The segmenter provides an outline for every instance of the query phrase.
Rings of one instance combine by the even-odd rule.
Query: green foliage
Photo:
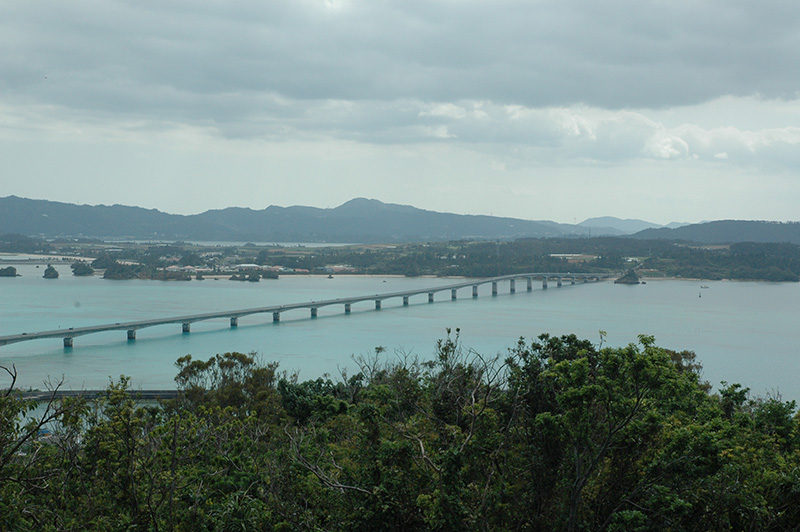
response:
[[[137,278],[139,269],[132,265],[124,264],[115,261],[107,266],[104,273],[103,278],[106,279],[125,280]],[[93,264],[94,268],[99,266],[94,266],[94,261]]]
[[[793,530],[800,521],[800,434],[796,404],[773,397],[751,399],[748,389],[724,383],[717,394],[710,394],[693,352],[660,349],[648,335],[625,347],[604,347],[571,335],[520,340],[504,359],[482,356],[462,346],[457,329],[438,342],[431,360],[389,356],[379,347],[372,356],[358,358],[360,372],[349,378],[304,381],[277,375],[277,365],[262,365],[254,354],[224,353],[202,361],[188,355],[176,361],[179,397],[156,405],[139,402],[124,376],[109,385],[104,396],[92,402],[51,400],[47,410],[26,421],[36,405],[14,390],[15,370],[4,368],[12,383],[0,396],[0,530],[203,530],[405,530],[610,530]]]
[[[55,279],[59,277],[59,273],[58,272],[52,265],[48,264],[46,269],[44,270],[43,277],[47,279]]]
[[[316,421],[324,421],[334,416],[347,413],[348,407],[347,402],[337,398],[341,391],[331,380],[319,378],[313,381],[305,381],[297,384],[296,379],[289,380],[285,379],[280,380],[277,387],[284,409],[297,423],[304,424],[312,419]]]
[[[46,241],[42,239],[26,236],[19,234],[2,234],[0,237],[0,252],[19,253],[49,253],[52,249],[51,245]]]
[[[90,265],[85,262],[81,261],[75,261],[71,266],[72,271],[74,276],[88,276],[93,275],[94,269]]]
[[[231,352],[217,355],[206,361],[194,360],[190,354],[178,359],[176,365],[179,371],[175,379],[179,390],[183,391],[182,407],[193,409],[212,406],[224,410],[229,414],[241,417],[251,415],[276,421],[282,419],[283,413],[275,387],[277,364],[262,365],[258,363],[254,354]]]
[[[795,244],[750,243],[710,246],[694,246],[663,240],[643,240],[615,237],[522,239],[511,242],[465,241],[406,244],[380,248],[339,247],[321,248],[306,253],[270,248],[261,250],[254,260],[260,264],[278,264],[292,268],[319,269],[329,264],[348,264],[361,273],[407,275],[444,275],[482,277],[534,271],[571,273],[600,272],[616,273],[631,267],[627,257],[639,258],[643,267],[652,271],[648,275],[674,276],[686,278],[797,281],[800,277],[800,246]],[[583,254],[587,258],[569,262],[562,254]]]
[[[117,260],[107,254],[101,254],[91,263],[91,267],[97,269],[105,269],[113,266],[117,264]]]
[[[106,246],[83,242],[50,242],[6,235],[0,237],[0,251],[26,248],[28,252],[45,253],[53,250],[63,253],[78,253],[99,256],[91,265],[95,269],[109,268],[117,261],[135,265],[136,277],[144,279],[170,278],[163,271],[168,264],[199,265],[206,263],[215,268],[234,263],[250,262],[325,273],[330,265],[348,265],[354,272],[367,274],[438,275],[482,277],[534,271],[569,273],[601,272],[617,275],[636,264],[638,274],[647,269],[647,276],[718,279],[764,280],[782,282],[800,280],[800,244],[744,242],[708,245],[661,239],[645,240],[629,237],[525,238],[513,241],[458,241],[397,244],[389,246],[342,246],[314,248],[246,245],[221,248],[180,243],[153,245],[126,243],[109,253]],[[247,280],[247,273],[238,279]]]
[[[615,280],[615,284],[640,284],[639,278],[634,269],[629,269],[624,275],[619,278]]]
[[[205,261],[202,257],[195,253],[184,253],[179,260],[179,264],[182,266],[201,266],[205,265]]]

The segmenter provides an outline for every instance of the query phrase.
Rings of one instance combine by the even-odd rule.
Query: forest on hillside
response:
[[[713,394],[693,353],[665,350],[645,335],[626,347],[605,347],[570,335],[521,341],[503,357],[487,357],[461,347],[457,331],[447,332],[429,362],[380,350],[359,359],[359,373],[301,382],[248,354],[224,353],[205,361],[186,356],[176,362],[178,398],[154,404],[138,402],[125,376],[111,383],[100,399],[54,399],[39,409],[13,386],[17,370],[2,367],[9,386],[0,395],[0,530],[79,531],[308,531],[438,530],[515,531],[796,530],[800,519],[800,434],[795,404],[776,397],[750,398],[747,388],[725,383]]]
[[[617,274],[635,267],[649,277],[674,277],[716,280],[722,279],[796,282],[800,280],[800,246],[786,243],[740,243],[721,246],[701,246],[658,240],[651,241],[614,237],[568,238],[522,239],[509,242],[463,241],[440,243],[427,243],[365,248],[353,247],[313,248],[302,253],[289,249],[276,248],[250,251],[252,261],[262,264],[278,264],[315,271],[329,264],[346,264],[354,266],[358,272],[371,274],[424,275],[483,277],[531,272],[611,273]]]

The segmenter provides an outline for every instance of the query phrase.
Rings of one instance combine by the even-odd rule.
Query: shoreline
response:
[[[0,264],[46,264],[52,262],[64,262],[87,261],[92,261],[96,259],[90,257],[63,255],[22,254],[16,253],[0,252]]]
[[[78,261],[90,261],[95,260],[90,257],[63,255],[24,254],[4,252],[0,252],[0,267],[20,265],[43,265],[52,263],[60,265],[68,264]],[[640,275],[639,280],[646,282],[670,281],[711,282],[749,282],[772,283],[784,283],[792,281],[772,281],[761,279],[734,279],[728,278],[716,279],[693,278],[670,276],[648,276]],[[459,279],[482,279],[483,277],[425,275],[413,276],[408,276],[401,274],[384,274],[332,273],[332,278],[380,278]],[[233,275],[244,273],[240,271],[232,271],[224,273],[204,273],[201,280],[228,280]],[[280,278],[293,277],[316,278],[327,278],[330,274],[322,273],[279,273]],[[103,269],[96,269],[93,275],[102,278]],[[189,273],[190,280],[197,280],[194,274]],[[280,280],[265,278],[265,281]],[[129,261],[119,261],[124,264]],[[162,279],[150,279],[157,281]]]

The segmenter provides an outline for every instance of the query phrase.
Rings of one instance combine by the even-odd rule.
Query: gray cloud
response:
[[[172,113],[186,119],[230,120],[272,110],[259,96],[273,93],[294,101],[330,99],[360,101],[416,99],[426,101],[482,100],[533,107],[584,104],[606,108],[650,108],[698,103],[727,94],[796,98],[800,84],[800,12],[793,1],[758,3],[742,0],[647,2],[628,0],[611,2],[394,0],[373,2],[343,1],[337,10],[322,1],[214,2],[50,2],[5,3],[0,9],[2,49],[12,51],[0,59],[5,97],[43,101],[71,107],[148,114]]]
[[[140,176],[148,176],[173,206],[188,200],[189,192],[176,192],[171,200],[162,184],[177,176],[216,183],[226,172],[295,203],[294,175],[315,176],[321,202],[367,194],[413,194],[408,175],[453,197],[463,188],[474,213],[498,189],[497,205],[508,205],[512,194],[527,213],[527,199],[538,198],[543,172],[568,178],[576,191],[584,180],[597,186],[583,201],[587,209],[623,175],[627,180],[620,190],[638,187],[640,176],[708,183],[708,190],[718,190],[732,172],[744,183],[754,174],[793,191],[779,195],[786,212],[795,213],[800,186],[794,184],[800,164],[800,13],[795,0],[673,0],[668,2],[651,0],[319,0],[209,1],[105,0],[101,2],[0,2],[0,146],[6,166],[22,176],[17,194],[43,197],[53,189],[54,167],[74,181],[118,174],[128,199],[138,194]],[[249,204],[254,198],[230,189],[225,204]],[[688,194],[676,184],[672,205],[680,205]],[[730,205],[756,205],[740,185],[741,200]],[[642,209],[648,193],[641,190],[632,207]],[[52,167],[39,154],[52,153]],[[218,206],[221,196],[203,200]],[[412,198],[382,198],[413,203]]]

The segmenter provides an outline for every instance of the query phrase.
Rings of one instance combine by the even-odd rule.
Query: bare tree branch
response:
[[[5,392],[4,397],[8,397],[13,392],[14,388],[17,378],[17,372],[16,368],[13,363],[11,369],[5,366],[0,366],[0,368],[8,373],[12,380],[11,384],[8,387]]]
[[[315,463],[311,463],[303,454],[300,447],[303,440],[303,436],[296,431],[294,437],[288,429],[284,428],[284,432],[290,440],[293,446],[295,459],[304,467],[313,474],[326,486],[339,492],[350,491],[354,491],[370,495],[373,493],[366,489],[356,486],[341,484],[329,475],[318,465],[323,453],[320,454]]]

